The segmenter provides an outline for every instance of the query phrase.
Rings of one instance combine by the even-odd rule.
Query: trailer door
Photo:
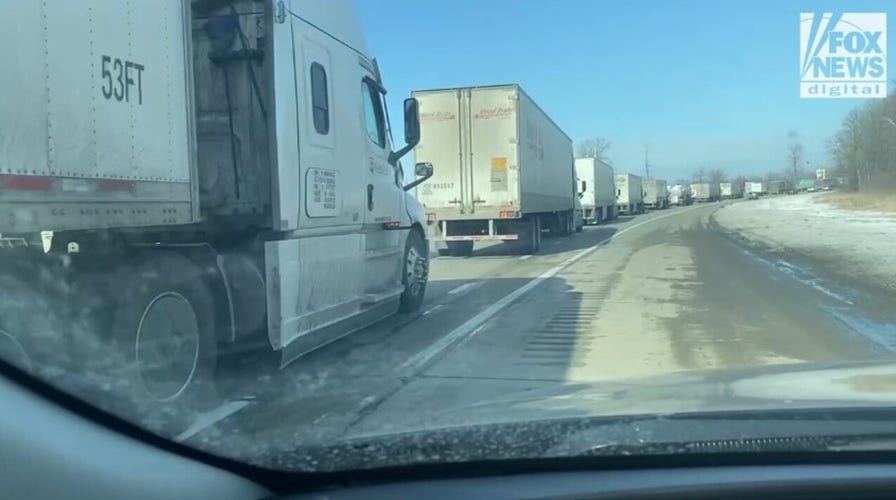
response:
[[[517,124],[518,102],[515,88],[510,87],[470,89],[467,94],[469,113],[469,135],[470,153],[468,165],[469,179],[469,189],[468,210],[472,212],[481,212],[490,209],[519,207],[518,177],[519,171],[517,160]]]
[[[460,104],[461,90],[448,90],[444,91],[426,92],[415,94],[420,104],[421,140],[414,152],[416,162],[430,162],[436,166],[433,177],[418,187],[418,200],[429,209],[437,209],[442,212],[459,213],[463,206],[465,199],[464,178],[463,173],[467,155],[463,155],[462,133],[463,111]]]

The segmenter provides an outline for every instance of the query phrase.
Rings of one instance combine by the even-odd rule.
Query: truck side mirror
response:
[[[414,169],[415,173],[419,178],[408,184],[403,187],[404,191],[408,191],[414,188],[420,184],[431,178],[434,173],[434,168],[432,164],[428,162],[422,162],[416,164]]]
[[[419,144],[420,140],[419,105],[418,101],[414,98],[409,98],[404,101],[404,127],[405,141],[406,145],[400,149],[391,153],[389,157],[389,163],[395,166],[398,160]]]
[[[414,147],[420,142],[419,102],[414,98],[409,98],[404,101],[404,125],[405,143]]]

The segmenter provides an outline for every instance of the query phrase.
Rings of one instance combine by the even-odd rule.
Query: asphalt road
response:
[[[796,272],[736,243],[711,222],[720,203],[664,210],[589,228],[569,238],[545,239],[537,256],[514,256],[504,244],[491,245],[466,258],[437,258],[432,264],[426,303],[418,314],[397,316],[317,350],[279,371],[247,368],[240,376],[256,381],[223,412],[211,416],[181,436],[188,443],[226,450],[243,457],[252,452],[264,455],[273,446],[288,449],[298,443],[418,428],[433,424],[469,423],[470,408],[508,395],[560,384],[616,383],[669,374],[793,363],[871,360],[890,353],[830,314],[856,302],[825,286],[825,281]]]

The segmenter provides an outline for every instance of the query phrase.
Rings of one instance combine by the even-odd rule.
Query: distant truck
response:
[[[669,208],[669,199],[667,187],[667,182],[663,180],[651,178],[644,178],[643,183],[644,197],[643,202],[646,208],[655,209],[662,209]]]
[[[621,173],[615,175],[616,196],[616,206],[619,214],[629,214],[644,213],[645,209],[644,204],[644,191],[641,177],[630,173]]]
[[[617,215],[616,206],[616,189],[613,169],[609,164],[594,158],[579,158],[575,160],[576,173],[579,181],[584,182],[584,186],[580,186],[583,218],[586,224],[593,224],[614,219]]]
[[[571,139],[551,119],[517,84],[414,91],[413,95],[420,103],[421,140],[414,152],[417,162],[441,162],[433,178],[418,190],[418,200],[424,205],[427,217],[439,221],[434,240],[444,242],[450,255],[462,256],[471,254],[476,241],[515,241],[524,253],[535,253],[539,250],[543,228],[562,236],[570,235],[575,229],[574,212],[577,195]]]
[[[720,185],[720,197],[723,199],[729,199],[738,198],[742,197],[743,193],[743,184],[736,182],[721,182]]]
[[[755,181],[747,181],[744,186],[744,197],[750,197],[750,195],[760,196],[766,192],[763,182]]]
[[[794,191],[793,183],[788,180],[777,180],[769,182],[768,193],[771,194],[783,194],[790,193]]]
[[[669,203],[672,205],[680,206],[692,204],[692,198],[690,184],[677,184],[669,187]]]
[[[717,201],[720,199],[720,184],[717,182],[705,182],[701,183],[697,183],[691,184],[691,189],[693,200],[699,203]]]

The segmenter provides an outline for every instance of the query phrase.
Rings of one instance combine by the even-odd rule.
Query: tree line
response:
[[[828,141],[827,148],[833,162],[834,170],[837,176],[845,178],[847,187],[860,190],[866,190],[873,187],[882,188],[891,188],[896,186],[896,90],[883,99],[876,99],[850,111],[844,119],[838,132]]]

